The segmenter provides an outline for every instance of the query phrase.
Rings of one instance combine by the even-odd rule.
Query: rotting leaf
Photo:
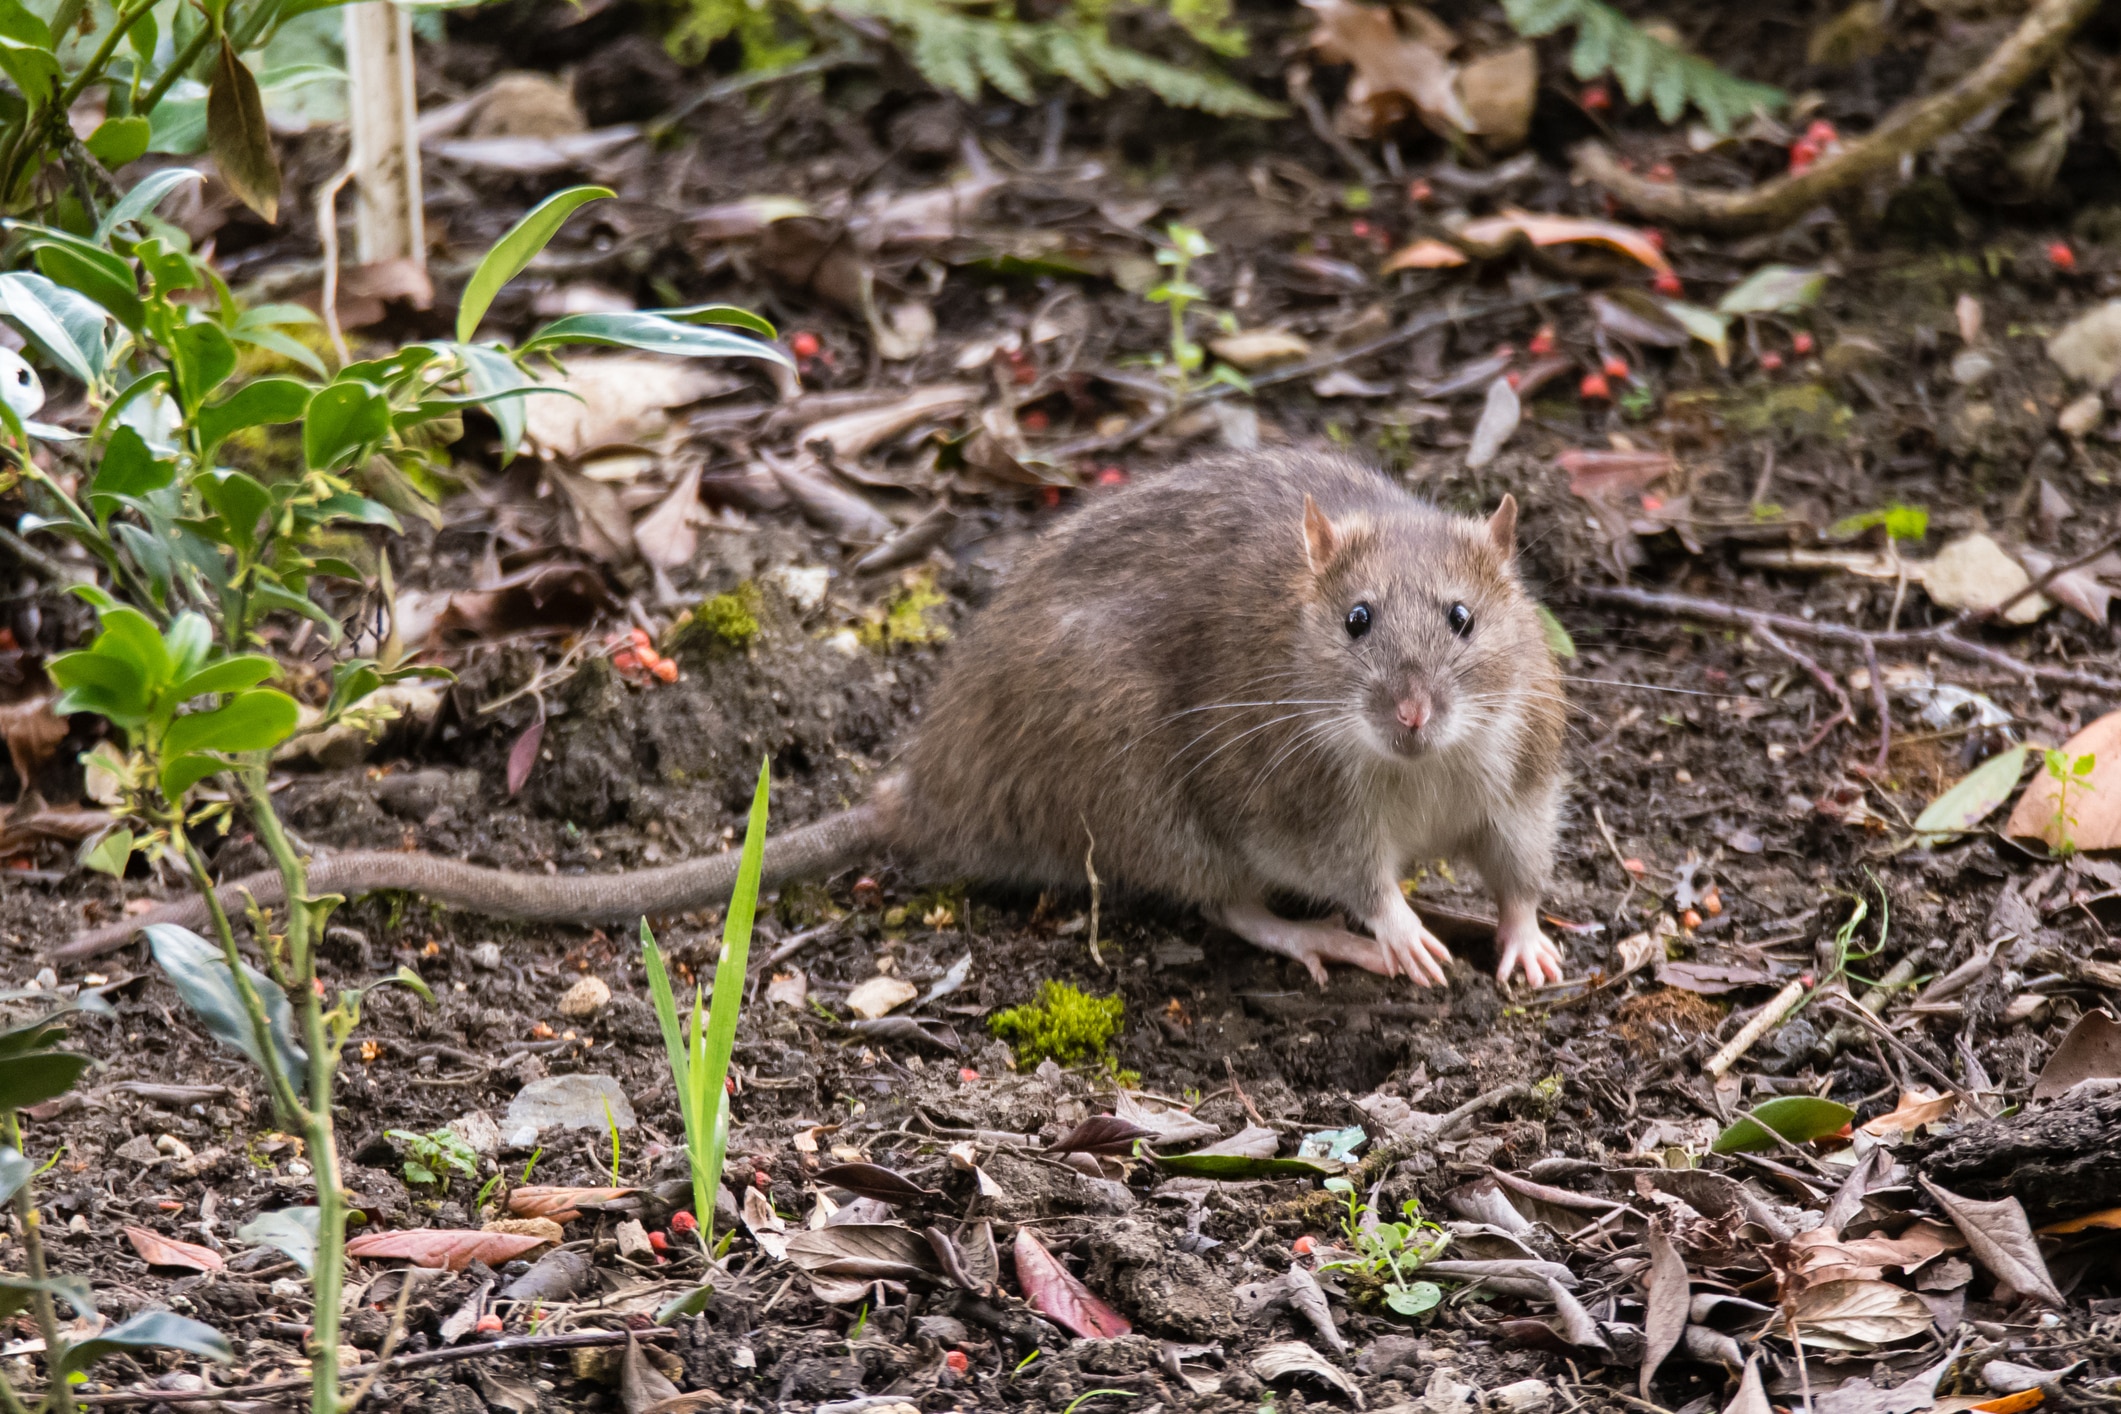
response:
[[[1798,312],[1816,303],[1825,288],[1826,274],[1782,265],[1769,265],[1762,267],[1725,293],[1716,306],[1717,312],[1731,316]]]
[[[506,776],[507,794],[512,797],[519,793],[530,777],[537,761],[545,729],[545,718],[541,715],[522,732],[511,746],[508,754]]]
[[[1953,1193],[1918,1174],[1923,1189],[1942,1208],[1965,1239],[1975,1260],[1994,1278],[1999,1289],[2009,1296],[2039,1301],[2057,1308],[2065,1304],[2049,1273],[2023,1208],[2016,1196],[1992,1201],[1972,1200]]]
[[[1726,1154],[1778,1147],[1777,1138],[1797,1145],[1841,1132],[1855,1118],[1853,1108],[1810,1095],[1780,1096],[1764,1102],[1720,1133],[1712,1146],[1712,1153]]]
[[[1638,1385],[1643,1399],[1650,1399],[1652,1380],[1662,1362],[1679,1343],[1684,1334],[1691,1303],[1691,1292],[1685,1263],[1660,1222],[1652,1221],[1643,1234],[1651,1259],[1645,1278],[1645,1349]]]
[[[2095,720],[2064,743],[2060,754],[2074,764],[2090,756],[2094,763],[2085,777],[2073,778],[2068,795],[2068,813],[2075,821],[2064,820],[2058,806],[2059,784],[2045,770],[2036,775],[2024,791],[2003,830],[2010,838],[2037,839],[2058,851],[2066,841],[2079,850],[2091,851],[2121,848],[2121,711],[2114,711]]]
[[[1330,1348],[1339,1354],[1346,1354],[1348,1345],[1333,1319],[1329,1303],[1314,1274],[1301,1262],[1291,1264],[1286,1276],[1286,1291],[1291,1307],[1306,1318]]]
[[[1974,769],[1929,804],[1916,819],[1914,827],[1917,837],[1926,846],[1935,846],[1974,829],[2015,791],[2031,747],[2021,744],[1998,753]]]
[[[677,1397],[680,1393],[676,1386],[647,1359],[634,1333],[629,1331],[620,1369],[620,1398],[625,1414],[646,1414],[652,1407]]]
[[[221,40],[206,103],[206,123],[209,148],[231,192],[270,224],[276,223],[281,176],[257,81],[226,37]]]
[[[1861,1127],[1864,1133],[1883,1138],[1909,1135],[1922,1126],[1937,1123],[1949,1118],[1957,1108],[1959,1097],[1956,1093],[1937,1094],[1919,1089],[1903,1093],[1895,1109],[1865,1122]]]
[[[1131,1333],[1131,1323],[1094,1294],[1058,1262],[1026,1227],[1019,1227],[1012,1250],[1019,1287],[1031,1307],[1080,1338],[1111,1339]]]
[[[405,1260],[416,1266],[459,1271],[475,1259],[494,1269],[549,1244],[547,1238],[533,1235],[451,1229],[416,1229],[358,1234],[347,1242],[345,1252],[351,1258]]]
[[[942,1196],[933,1190],[923,1188],[897,1173],[874,1163],[850,1162],[825,1168],[816,1173],[816,1180],[886,1204],[910,1204],[931,1200]]]
[[[1113,1115],[1100,1115],[1087,1118],[1045,1151],[1055,1155],[1073,1152],[1126,1156],[1138,1140],[1161,1138],[1159,1134]]]
[[[138,1255],[151,1267],[174,1267],[205,1273],[221,1271],[227,1266],[221,1255],[210,1248],[169,1238],[142,1227],[127,1224],[123,1230],[128,1241]]]
[[[1342,111],[1342,125],[1362,137],[1380,136],[1410,110],[1430,126],[1448,135],[1474,132],[1474,122],[1458,90],[1459,69],[1445,55],[1455,38],[1433,19],[1427,23],[1432,33],[1401,34],[1392,7],[1357,3],[1353,0],[1302,0],[1317,20],[1308,45],[1326,62],[1353,66]]]
[[[506,1205],[510,1214],[517,1217],[546,1217],[560,1223],[570,1222],[580,1217],[584,1207],[596,1207],[636,1195],[640,1189],[628,1187],[589,1187],[533,1185],[515,1188],[509,1192]]]
[[[1252,1373],[1263,1382],[1270,1384],[1295,1375],[1306,1375],[1320,1380],[1360,1404],[1360,1394],[1352,1380],[1342,1371],[1325,1360],[1314,1350],[1302,1341],[1275,1343],[1264,1348],[1254,1357],[1251,1365]]]
[[[1655,299],[1638,291],[1623,288],[1593,294],[1588,300],[1599,327],[1614,336],[1651,347],[1684,348],[1692,337],[1685,325]]]
[[[940,1270],[929,1244],[911,1229],[896,1223],[843,1223],[795,1235],[788,1241],[788,1258],[809,1275],[870,1280],[884,1279],[903,1281],[936,1277]]]
[[[1835,1280],[1807,1287],[1785,1303],[1784,1314],[1804,1343],[1831,1349],[1865,1351],[1926,1334],[1934,1322],[1929,1308],[1913,1292],[1882,1280]]]
[[[1773,1414],[1773,1409],[1765,1393],[1759,1370],[1759,1356],[1756,1354],[1746,1362],[1738,1391],[1724,1408],[1723,1414]]]
[[[2121,1078],[2121,1023],[2101,1008],[2084,1012],[2059,1042],[2037,1078],[2031,1095],[2036,1101],[2057,1099],[2085,1080]]]

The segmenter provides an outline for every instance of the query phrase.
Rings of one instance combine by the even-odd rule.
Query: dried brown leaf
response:
[[[640,1189],[627,1187],[533,1186],[511,1189],[507,1199],[507,1210],[516,1217],[545,1217],[564,1224],[581,1217],[581,1207],[600,1205],[635,1195]]]
[[[169,1238],[145,1228],[129,1225],[124,1228],[125,1235],[137,1254],[150,1266],[181,1268],[201,1272],[217,1272],[225,1269],[226,1263],[220,1254],[206,1247]]]
[[[2057,1099],[2085,1080],[2121,1078],[2121,1024],[2107,1011],[2096,1009],[2083,1013],[2059,1042],[2037,1078],[2032,1094],[2035,1100]]]
[[[512,797],[519,793],[530,777],[537,761],[545,729],[545,720],[542,716],[529,724],[510,747],[507,761],[506,778],[507,794]]]
[[[1680,1342],[1685,1330],[1691,1302],[1691,1292],[1685,1263],[1660,1221],[1653,1220],[1643,1234],[1651,1261],[1645,1277],[1645,1351],[1638,1385],[1643,1399],[1650,1399],[1652,1380],[1662,1362]]]
[[[1352,0],[1302,0],[1317,20],[1309,45],[1324,61],[1352,65],[1340,125],[1357,137],[1377,137],[1411,112],[1446,135],[1476,131],[1458,89],[1458,70],[1441,47],[1451,42],[1448,33],[1412,36],[1401,34],[1393,8],[1356,3]]]
[[[458,1271],[475,1259],[494,1269],[548,1244],[544,1238],[530,1235],[449,1229],[419,1229],[413,1230],[366,1233],[351,1238],[345,1247],[348,1257],[370,1259],[402,1259],[418,1266]]]
[[[633,540],[643,559],[662,570],[671,571],[690,564],[698,548],[698,530],[694,519],[703,509],[698,495],[703,466],[695,461],[679,477],[670,490],[654,508],[633,526]]]
[[[1133,1328],[1127,1319],[1095,1295],[1052,1256],[1027,1227],[1019,1227],[1013,1250],[1018,1283],[1027,1302],[1037,1311],[1079,1337],[1107,1339],[1129,1334]]]
[[[1975,1260],[1994,1278],[2001,1293],[2060,1307],[2064,1300],[2055,1286],[2023,1208],[2016,1197],[1990,1201],[1968,1199],[1944,1189],[1924,1176],[1919,1176],[1923,1188],[1943,1209],[1964,1238]]]

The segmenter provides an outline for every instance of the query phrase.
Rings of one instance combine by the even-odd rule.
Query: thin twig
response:
[[[1315,134],[1365,185],[1376,186],[1385,183],[1385,174],[1346,137],[1335,129],[1311,83],[1311,72],[1306,64],[1294,64],[1285,73],[1285,84]]]
[[[1787,226],[1834,196],[1897,166],[1904,157],[1924,150],[2005,98],[2054,59],[2072,35],[2099,7],[2100,0],[2042,0],[1980,65],[1957,82],[1930,96],[1902,104],[1866,135],[1843,144],[1800,173],[1786,175],[1746,191],[1724,191],[1651,180],[1623,169],[1614,155],[1599,144],[1585,144],[1574,153],[1578,174],[1604,187],[1623,204],[1661,223],[1732,234]]]
[[[355,174],[355,165],[350,161],[318,190],[316,216],[322,253],[321,313],[327,334],[342,367],[352,361],[350,349],[340,325],[336,307],[339,278],[340,255],[336,211],[336,199],[339,192]]]
[[[1863,645],[1870,688],[1879,723],[1879,744],[1871,774],[1874,779],[1883,779],[1887,768],[1892,738],[1889,697],[1875,645],[1867,642]]]
[[[1845,722],[1853,722],[1853,705],[1846,692],[1835,677],[1814,659],[1791,645],[1772,629],[1763,624],[1755,624],[1752,631],[1762,642],[1800,665],[1825,689],[1836,704],[1837,709],[1834,714],[1816,728],[1812,736],[1798,751],[1799,756],[1808,754],[1822,743],[1835,728]]]
[[[348,1375],[388,1374],[480,1357],[540,1353],[549,1351],[624,1345],[630,1337],[649,1341],[673,1338],[679,1333],[670,1327],[637,1331],[585,1331],[554,1335],[524,1336],[394,1356],[343,1372]],[[262,1397],[310,1390],[312,1382],[307,1376],[228,1387],[213,1387],[196,1390],[130,1390],[74,1396],[83,1406],[116,1406],[163,1403],[177,1405]]]
[[[1932,650],[2001,669],[2030,682],[2082,688],[2105,693],[2121,692],[2121,680],[2072,668],[2059,668],[2028,662],[1950,632],[1957,620],[1932,628],[1873,634],[1838,623],[1813,621],[1751,609],[1699,597],[1628,587],[1585,586],[1580,592],[1589,600],[1633,608],[1642,611],[1756,628],[1766,627],[1782,634],[1873,650]]]
[[[1629,868],[1629,863],[1607,823],[1603,818],[1600,805],[1594,802],[1593,807],[1594,820],[1623,877],[1627,882],[1628,888],[1617,909],[1625,909],[1637,888],[1641,886],[1634,870]]]

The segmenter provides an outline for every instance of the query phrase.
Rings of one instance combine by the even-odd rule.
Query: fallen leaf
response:
[[[1720,995],[1741,988],[1774,984],[1774,975],[1760,968],[1682,961],[1660,961],[1653,974],[1660,984],[1703,995]],[[1663,952],[1661,945],[1658,950],[1660,958]]]
[[[1413,242],[1396,252],[1382,264],[1381,273],[1390,273],[1412,269],[1428,269],[1451,268],[1467,264],[1470,258],[1464,251],[1446,242],[1433,238],[1424,238]]]
[[[1250,371],[1307,357],[1312,352],[1310,343],[1294,333],[1276,329],[1256,329],[1240,331],[1209,340],[1208,347],[1217,357],[1241,370]]]
[[[2098,626],[2105,626],[2117,590],[2105,580],[2121,583],[2121,555],[2111,552],[2093,562],[2059,574],[2048,580],[2042,592]],[[2047,574],[2058,562],[2054,557],[2029,547],[2021,547],[2015,554],[2028,573],[2036,578]]]
[[[642,558],[650,564],[667,572],[689,565],[698,549],[698,530],[695,518],[704,511],[698,496],[703,466],[695,460],[680,476],[662,500],[633,526],[633,541]]]
[[[1536,52],[1531,44],[1519,43],[1466,61],[1460,69],[1458,88],[1473,132],[1488,138],[1492,147],[1507,149],[1521,145],[1528,134],[1537,95],[1539,74]]]
[[[1816,302],[1825,289],[1825,273],[1781,265],[1769,265],[1761,268],[1732,288],[1718,301],[1716,312],[1732,316],[1752,314],[1798,312]]]
[[[1903,1093],[1895,1109],[1865,1122],[1861,1127],[1862,1132],[1879,1137],[1911,1135],[1922,1126],[1937,1123],[1950,1117],[1956,1109],[1959,1099],[1957,1093],[1937,1094],[1924,1088]]]
[[[1593,294],[1588,300],[1599,327],[1619,338],[1651,347],[1684,348],[1692,338],[1688,328],[1654,298],[1636,290],[1616,289]]]
[[[2038,1101],[2059,1098],[2084,1080],[2121,1078],[2121,1023],[2101,1008],[2084,1012],[2055,1047],[2035,1083],[2031,1097]]]
[[[2094,765],[2084,777],[2072,777],[2067,804],[2075,823],[2062,819],[2057,809],[2059,784],[2044,769],[2034,775],[2003,829],[2008,837],[2041,840],[2052,850],[2060,850],[2065,840],[2079,850],[2101,850],[2121,847],[2121,710],[2096,719],[2064,744],[2060,753],[2072,763],[2091,755]]]
[[[787,1260],[787,1224],[775,1210],[765,1193],[755,1186],[746,1185],[741,1210],[742,1221],[762,1250],[774,1261]]]
[[[819,442],[835,461],[860,458],[885,441],[927,420],[954,420],[977,404],[981,390],[967,385],[933,385],[914,389],[887,405],[817,421],[797,431],[793,443],[799,451],[817,451]]]
[[[1833,1349],[1864,1351],[1928,1333],[1933,1325],[1930,1309],[1910,1290],[1879,1280],[1829,1281],[1805,1288],[1783,1305],[1786,1322],[1793,1323],[1803,1343]]]
[[[629,1330],[619,1378],[621,1405],[626,1414],[648,1414],[652,1408],[677,1398],[681,1393],[672,1382],[646,1358],[634,1333]]]
[[[807,978],[800,970],[791,970],[784,973],[776,973],[769,982],[765,990],[766,999],[773,1004],[800,1010],[806,1006],[808,993]]]
[[[348,1257],[370,1259],[403,1259],[417,1266],[459,1271],[475,1259],[495,1269],[548,1243],[538,1236],[450,1229],[417,1229],[400,1231],[363,1233],[348,1240],[345,1251]]]
[[[836,1186],[863,1197],[887,1204],[917,1203],[939,1197],[935,1191],[923,1188],[898,1173],[873,1163],[853,1162],[826,1167],[814,1175],[817,1182]]]
[[[1134,1125],[1149,1133],[1157,1146],[1175,1146],[1215,1139],[1220,1131],[1184,1108],[1132,1091],[1120,1090],[1114,1105],[1115,1117]]]
[[[903,1281],[940,1276],[940,1267],[929,1243],[910,1229],[897,1223],[853,1223],[849,1221],[797,1234],[788,1240],[788,1258],[809,1275],[870,1281],[882,1279]]]
[[[506,1205],[509,1212],[518,1217],[545,1217],[561,1223],[571,1222],[580,1217],[583,1206],[599,1206],[632,1196],[641,1190],[628,1187],[589,1187],[532,1185],[513,1189],[508,1194]]]
[[[67,719],[55,715],[50,711],[51,695],[45,694],[0,706],[0,739],[4,739],[21,793],[27,794],[45,764],[50,761],[70,730]]]
[[[1946,545],[1933,559],[1909,567],[1918,571],[1924,589],[1935,603],[1947,608],[1978,611],[1992,610],[2033,582],[2025,569],[1989,536],[1976,532]],[[2023,625],[2035,621],[2054,607],[2051,602],[2040,595],[2028,595],[2014,603],[2002,616],[2006,622]]]
[[[1458,90],[1458,70],[1443,51],[1454,40],[1439,23],[1429,35],[1402,35],[1391,7],[1359,4],[1352,0],[1302,0],[1318,21],[1309,39],[1310,48],[1327,62],[1352,65],[1339,123],[1352,136],[1368,138],[1382,135],[1410,112],[1445,135],[1469,133],[1477,130]]]
[[[1570,475],[1570,493],[1586,499],[1640,493],[1678,470],[1676,459],[1668,452],[1643,450],[1615,451],[1584,449],[1574,449],[1560,454],[1555,463]]]
[[[2041,1234],[2064,1235],[2096,1229],[2103,1230],[2121,1230],[2121,1206],[2101,1210],[2045,1226],[2038,1230]]]
[[[1512,211],[1466,223],[1453,233],[1456,239],[1475,250],[1486,249],[1500,254],[1519,237],[1538,247],[1578,243],[1596,244],[1619,252],[1658,272],[1669,269],[1669,262],[1655,243],[1639,229],[1612,221]]]
[[[586,564],[571,560],[545,560],[473,590],[447,591],[400,590],[394,605],[394,629],[405,646],[442,645],[467,639],[493,640],[524,632],[578,630],[587,627],[598,615],[616,607],[601,575]]]
[[[123,1230],[135,1252],[151,1267],[175,1267],[201,1272],[219,1272],[227,1266],[221,1255],[210,1248],[169,1238],[142,1227],[127,1225]]]
[[[2017,1414],[2038,1406],[2045,1400],[2045,1388],[2037,1387],[1987,1400],[1970,1407],[1974,1414]]]
[[[577,459],[598,448],[613,445],[640,445],[659,437],[670,425],[669,410],[743,386],[735,376],[692,360],[677,360],[642,354],[586,354],[568,358],[563,371],[542,381],[539,386],[557,391],[525,397],[521,401],[528,436],[544,451]]]
[[[512,797],[518,794],[527,782],[536,764],[545,728],[545,719],[541,716],[526,727],[511,746],[507,760],[506,777],[507,794]]]
[[[1994,1278],[2001,1293],[2060,1307],[2064,1302],[2047,1269],[2021,1203],[2014,1197],[1991,1201],[1972,1200],[1947,1191],[1922,1175],[1917,1176],[1924,1190],[1939,1204],[1965,1239],[1974,1259]]]
[[[1915,820],[1916,835],[1927,845],[1937,844],[1973,830],[2015,791],[2030,748],[2022,745],[1998,753],[1974,769],[1928,805]]]
[[[920,989],[904,979],[879,975],[869,978],[851,989],[846,998],[847,1007],[861,1018],[874,1021],[918,996]]]
[[[1286,1273],[1286,1288],[1291,1308],[1305,1317],[1329,1347],[1339,1354],[1347,1353],[1348,1344],[1337,1328],[1325,1293],[1310,1270],[1299,1262],[1291,1265]]]
[[[1075,1152],[1126,1157],[1137,1140],[1160,1138],[1157,1133],[1111,1114],[1086,1118],[1045,1151],[1055,1155]]]
[[[1759,1372],[1759,1356],[1755,1356],[1747,1360],[1737,1393],[1724,1408],[1723,1414],[1773,1414],[1773,1409],[1766,1396]]]
[[[1725,317],[1714,311],[1686,302],[1662,298],[1656,303],[1694,339],[1707,344],[1720,366],[1729,366],[1728,323]]]
[[[1131,1333],[1131,1322],[1100,1299],[1055,1260],[1027,1227],[1019,1227],[1012,1250],[1018,1283],[1024,1297],[1031,1307],[1080,1338],[1111,1339]]]
[[[1281,1342],[1264,1347],[1251,1361],[1252,1373],[1263,1382],[1270,1383],[1296,1375],[1306,1375],[1316,1378],[1354,1400],[1360,1401],[1359,1391],[1351,1379],[1303,1342]]]
[[[1518,395],[1506,379],[1499,378],[1490,384],[1482,414],[1471,438],[1465,461],[1467,469],[1479,469],[1490,464],[1517,429],[1521,419],[1521,405]]]
[[[1645,1347],[1639,1378],[1641,1397],[1649,1399],[1652,1379],[1665,1358],[1677,1346],[1685,1330],[1691,1302],[1691,1293],[1686,1265],[1660,1221],[1652,1220],[1645,1229],[1644,1239],[1651,1258],[1645,1278]]]
[[[1854,1119],[1854,1111],[1844,1104],[1808,1095],[1780,1096],[1763,1102],[1724,1130],[1712,1146],[1713,1153],[1723,1154],[1779,1148],[1777,1138],[1798,1145],[1841,1132]]]

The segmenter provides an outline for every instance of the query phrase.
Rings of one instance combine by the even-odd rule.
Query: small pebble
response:
[[[610,987],[595,975],[585,975],[575,983],[561,999],[558,1010],[563,1017],[581,1019],[593,1016],[611,1000]]]
[[[478,945],[471,951],[470,960],[474,966],[484,971],[496,971],[501,967],[502,955],[499,945],[493,942],[486,942]]]
[[[1488,1408],[1503,1414],[1543,1414],[1552,1404],[1555,1392],[1544,1380],[1526,1379],[1490,1391],[1488,1395]]]

